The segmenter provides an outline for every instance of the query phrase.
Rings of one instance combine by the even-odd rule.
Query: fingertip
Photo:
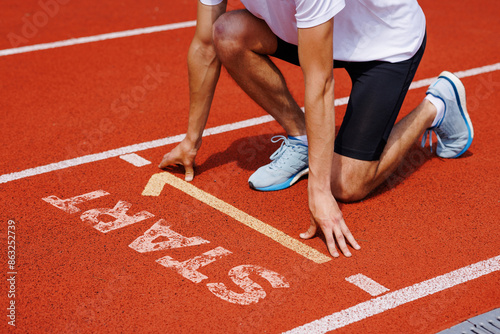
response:
[[[185,181],[190,182],[192,181],[194,177],[193,176],[192,174],[186,174],[185,177]]]
[[[316,230],[314,227],[310,227],[307,231],[300,234],[300,237],[304,239],[309,239],[313,238],[316,234],[317,231]]]
[[[317,230],[315,225],[312,225],[311,225],[306,232],[301,233],[300,236],[300,237],[304,239],[308,239],[313,238],[316,234]],[[314,222],[312,223],[314,224]]]

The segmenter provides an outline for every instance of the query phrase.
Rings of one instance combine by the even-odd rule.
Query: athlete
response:
[[[389,176],[398,166],[414,142],[424,133],[423,146],[429,133],[435,132],[438,138],[436,153],[439,157],[454,158],[464,153],[472,143],[473,128],[465,106],[465,89],[459,79],[449,72],[443,72],[429,88],[425,99],[409,114],[395,125],[402,103],[424,52],[426,37],[425,17],[416,0],[241,0],[246,9],[226,12],[227,0],[199,0],[196,31],[188,52],[188,63],[190,94],[189,124],[185,139],[162,159],[159,168],[174,164],[184,165],[186,181],[194,178],[194,162],[202,141],[202,137],[222,65],[247,94],[278,121],[288,135],[273,138],[273,142],[282,141],[281,147],[271,156],[271,163],[260,168],[249,178],[249,186],[262,192],[288,188],[303,174],[308,173],[308,200],[311,218],[309,230],[299,236],[305,239],[312,238],[320,227],[325,236],[330,255],[339,257],[336,242],[344,256],[351,256],[347,242],[356,250],[360,247],[347,227],[336,201],[352,202],[362,199]],[[353,82],[345,117],[335,138],[333,66],[345,68]],[[292,98],[280,71],[271,60],[275,57],[302,67],[305,87],[305,113]]]

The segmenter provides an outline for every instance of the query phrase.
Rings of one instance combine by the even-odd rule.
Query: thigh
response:
[[[344,66],[352,79],[352,89],[344,118],[336,138],[335,152],[343,156],[366,161],[374,161],[379,160],[400,110],[402,104],[420,62],[425,46],[425,39],[421,48],[416,55],[408,60],[396,63],[391,63],[378,61],[359,63],[348,63]]]

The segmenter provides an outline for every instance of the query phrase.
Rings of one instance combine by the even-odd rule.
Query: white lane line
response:
[[[103,152],[84,156],[42,166],[27,169],[22,171],[0,175],[0,184],[24,178],[42,174],[67,168],[84,164],[103,160],[119,156],[180,142],[186,136],[183,134],[124,147]],[[238,122],[222,125],[204,130],[203,137],[226,132],[266,123],[275,120],[269,115],[267,115]],[[471,69],[466,71],[458,72],[462,77],[471,76],[485,73],[500,70],[500,62],[492,65]],[[415,81],[409,89],[415,89],[420,87],[421,83],[430,80],[434,81],[434,78]],[[335,100],[335,105],[339,106],[347,103],[349,98],[345,97]]]
[[[196,26],[196,21],[187,21],[185,22],[175,23],[149,27],[109,33],[85,37],[76,38],[48,43],[38,44],[15,48],[0,50],[0,57],[5,56],[44,50],[69,46],[89,43],[107,40],[153,33]]]
[[[137,167],[140,167],[151,164],[151,163],[149,160],[145,159],[138,155],[134,153],[130,153],[132,154],[121,155],[120,158],[128,162]]]
[[[500,255],[487,260],[476,263],[451,272],[378,297],[314,321],[286,332],[286,334],[295,334],[302,333],[306,334],[319,333],[323,333],[347,326],[348,325],[416,300],[425,297],[466,282],[500,270]]]
[[[0,175],[0,184],[37,175],[64,169],[93,162],[99,161],[128,154],[181,142],[185,135],[184,134],[174,136],[165,138],[128,146],[99,153],[87,155],[50,164],[38,167],[30,168],[19,172],[15,172],[8,174]],[[275,119],[268,115],[219,126],[207,129],[203,132],[203,137],[235,130],[269,122]]]
[[[463,71],[453,72],[457,77],[462,78],[468,77],[495,71],[500,70],[500,63],[495,63],[497,64],[488,65]],[[415,89],[428,86],[434,82],[438,77],[434,77],[432,78],[424,79],[414,82],[410,85],[410,89]]]
[[[353,284],[368,293],[372,296],[377,296],[390,290],[389,289],[376,282],[370,278],[362,274],[357,274],[346,278],[346,281]]]

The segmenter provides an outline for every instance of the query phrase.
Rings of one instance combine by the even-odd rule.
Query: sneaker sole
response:
[[[250,183],[249,181],[249,185],[252,189],[260,191],[273,191],[282,190],[288,188],[298,181],[303,175],[308,174],[310,168],[306,168],[295,175],[286,181],[280,184],[270,186],[261,188],[254,187],[254,186],[251,181]]]
[[[465,147],[458,154],[450,158],[456,158],[462,155],[470,146],[473,140],[474,134],[473,126],[466,108],[466,97],[465,88],[463,84],[460,79],[450,72],[445,71],[440,74],[438,78],[442,78],[449,81],[453,88],[458,104],[459,109],[464,120],[465,120],[469,135],[469,137]]]

